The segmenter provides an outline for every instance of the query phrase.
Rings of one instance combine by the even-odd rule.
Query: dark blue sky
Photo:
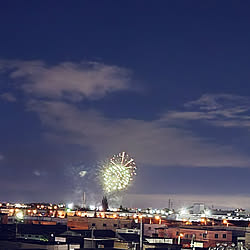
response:
[[[196,195],[199,200],[212,195],[226,196],[232,199],[237,196],[242,197],[242,205],[250,187],[248,179],[250,172],[249,142],[250,114],[250,72],[250,30],[249,1],[234,2],[222,1],[125,1],[9,1],[2,4],[0,10],[0,112],[1,116],[0,127],[0,200],[47,200],[68,201],[79,198],[82,190],[87,191],[91,202],[98,187],[94,175],[99,161],[122,150],[126,151],[135,158],[139,169],[135,185],[130,189],[129,194],[162,195],[185,195],[187,201]],[[88,174],[81,179],[77,173],[85,169]],[[142,199],[138,205],[146,205]],[[215,203],[219,205],[218,196]]]

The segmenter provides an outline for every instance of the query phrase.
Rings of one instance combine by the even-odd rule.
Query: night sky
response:
[[[0,9],[0,169],[0,201],[78,201],[83,191],[87,191],[87,202],[96,202],[101,193],[95,173],[103,160],[123,150],[135,158],[138,168],[138,175],[133,186],[129,190],[124,202],[124,206],[156,206],[167,207],[169,198],[173,199],[174,205],[196,201],[203,201],[211,205],[250,207],[250,156],[249,152],[250,140],[250,1],[244,1],[119,1],[31,1],[2,1]],[[87,171],[83,177],[79,175],[79,171]]]

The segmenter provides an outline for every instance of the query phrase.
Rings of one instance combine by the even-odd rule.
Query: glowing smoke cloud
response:
[[[83,170],[79,172],[79,176],[81,177],[84,177],[87,173],[87,171]]]
[[[69,195],[68,193],[67,193],[64,198],[65,202],[69,203],[73,202],[74,204],[82,206],[83,204],[83,192],[87,193],[86,194],[86,201],[87,205],[94,204],[96,204],[96,200],[97,201],[101,200],[101,194],[98,194],[95,181],[96,177],[96,173],[97,171],[95,167],[91,165],[87,166],[82,162],[80,162],[73,164],[69,165],[66,169],[65,174],[67,177],[67,186],[70,191]]]
[[[104,193],[108,194],[112,194],[119,193],[119,192],[127,190],[128,187],[132,184],[133,180],[133,178],[136,174],[136,165],[134,161],[127,153],[123,152],[113,156],[111,159],[107,160],[103,166],[101,166],[100,173],[99,173],[102,186]]]

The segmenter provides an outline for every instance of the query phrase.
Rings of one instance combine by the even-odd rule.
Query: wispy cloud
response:
[[[4,159],[3,153],[2,155],[0,152],[0,161]]]
[[[233,166],[250,167],[250,156],[241,154],[233,145],[222,145],[218,143],[209,141],[208,138],[199,136],[191,129],[184,126],[177,126],[179,122],[198,121],[206,122],[214,126],[235,126],[248,127],[250,119],[249,114],[249,100],[243,97],[225,94],[217,95],[203,95],[197,100],[184,104],[183,110],[168,111],[157,119],[146,121],[138,119],[118,119],[107,117],[96,110],[90,110],[79,106],[74,102],[79,102],[85,98],[91,99],[104,97],[110,92],[131,89],[130,74],[129,70],[113,65],[107,65],[102,63],[90,62],[77,63],[65,62],[54,65],[49,65],[41,61],[2,61],[0,63],[0,71],[8,75],[13,81],[25,94],[29,111],[36,112],[46,128],[45,137],[67,143],[78,144],[89,148],[99,158],[107,157],[111,154],[124,150],[134,155],[140,164],[167,166]]]
[[[38,170],[34,170],[33,173],[35,176],[41,176],[41,172]]]
[[[130,73],[127,69],[112,65],[108,65],[96,62],[83,62],[79,63],[65,62],[54,65],[50,65],[46,64],[42,61],[24,61],[2,60],[0,63],[0,71],[8,73],[10,78],[19,82],[22,89],[27,93],[32,94],[38,97],[43,97],[57,99],[67,99],[73,101],[79,101],[85,98],[99,98],[111,92],[115,91],[124,90],[129,88]]]
[[[123,150],[131,152],[140,164],[145,164],[167,166],[173,166],[177,165],[184,166],[250,166],[250,160],[248,156],[241,155],[233,147],[217,145],[199,137],[187,130],[183,129],[174,128],[163,123],[161,119],[150,121],[131,119],[113,119],[105,117],[96,111],[88,110],[81,110],[73,105],[61,102],[53,101],[33,101],[29,106],[31,110],[38,113],[43,124],[47,126],[50,132],[46,135],[54,139],[63,140],[64,142],[82,145],[89,147],[96,153],[98,157],[106,157],[113,153],[118,152]]]
[[[214,94],[212,95],[208,94],[203,95],[197,100],[189,102],[184,105],[185,110],[180,110],[170,111],[165,114],[162,119],[169,122],[188,121],[193,121],[197,120],[205,122],[215,126],[228,127],[250,127],[250,99],[245,97],[235,95],[223,94]]]
[[[8,102],[16,102],[17,101],[16,97],[11,93],[7,92],[6,93],[0,94],[0,99],[4,100]]]
[[[236,95],[228,94],[204,94],[198,99],[194,101],[191,101],[185,104],[184,106],[189,107],[198,107],[202,110],[215,110],[222,109],[226,107],[233,107],[235,103],[239,104],[239,103],[244,106],[248,105],[250,103],[249,102],[248,98]]]

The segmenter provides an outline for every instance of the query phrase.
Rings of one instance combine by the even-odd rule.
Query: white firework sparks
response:
[[[136,174],[136,165],[134,161],[127,153],[123,152],[116,155],[115,155],[105,163],[102,167],[100,171],[100,178],[102,183],[103,189],[105,193],[112,193],[121,191],[125,190],[129,187],[133,180],[133,178]]]

